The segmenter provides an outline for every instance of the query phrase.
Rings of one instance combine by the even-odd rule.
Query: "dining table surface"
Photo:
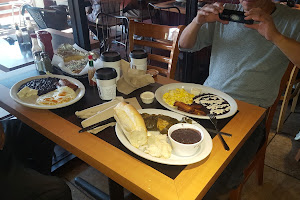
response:
[[[202,199],[207,192],[250,135],[262,121],[266,113],[266,109],[242,101],[236,100],[238,111],[226,124],[221,131],[232,134],[232,137],[224,137],[231,150],[227,151],[223,148],[221,141],[217,136],[212,138],[213,147],[211,153],[205,159],[195,163],[181,166],[174,166],[166,164],[158,164],[148,160],[143,159],[127,150],[117,139],[114,127],[108,128],[96,135],[87,132],[77,133],[81,129],[80,120],[75,116],[75,111],[84,109],[91,106],[103,103],[97,94],[97,89],[89,87],[87,83],[87,78],[79,79],[86,86],[86,92],[83,98],[72,105],[66,107],[51,110],[45,109],[37,109],[24,106],[14,101],[10,95],[10,89],[13,84],[25,78],[26,74],[17,74],[7,82],[4,78],[0,83],[0,106],[7,111],[42,134],[79,158],[91,166],[95,168],[114,181],[142,199],[168,199],[172,200],[179,199]],[[149,85],[138,89],[128,96],[123,98],[136,97],[142,108],[160,108],[158,102],[147,105],[143,104],[140,99],[139,94],[146,90],[150,90],[154,91],[162,85],[180,82],[158,75],[155,79],[155,83]],[[110,142],[108,137],[114,137],[115,142]],[[167,174],[177,170],[176,175]],[[33,76],[34,72],[28,74],[28,76]]]

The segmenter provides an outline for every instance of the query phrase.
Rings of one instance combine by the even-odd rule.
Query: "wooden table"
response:
[[[236,100],[239,112],[235,116],[222,130],[233,135],[231,138],[225,138],[230,148],[230,151],[225,151],[218,137],[213,137],[213,148],[211,154],[205,159],[197,163],[186,166],[176,178],[172,179],[141,161],[90,133],[85,132],[80,134],[77,132],[82,128],[48,110],[41,110],[29,108],[21,105],[12,100],[9,94],[9,88],[0,84],[0,106],[53,141],[78,157],[104,174],[108,177],[143,199],[168,199],[172,200],[179,199],[201,199],[206,193],[246,140],[265,116],[266,109]],[[158,76],[157,82],[163,84],[172,83],[177,81]],[[168,169],[168,164],[165,169]]]

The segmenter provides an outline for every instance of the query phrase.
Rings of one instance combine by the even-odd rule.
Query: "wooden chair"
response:
[[[267,113],[266,122],[266,136],[265,141],[261,147],[256,154],[254,158],[250,164],[244,171],[244,178],[243,182],[239,185],[237,189],[233,190],[231,190],[230,195],[230,200],[239,200],[241,199],[241,195],[242,189],[244,185],[252,173],[256,170],[257,180],[259,185],[262,185],[263,181],[264,163],[265,155],[268,142],[268,137],[271,127],[272,121],[282,93],[286,87],[286,82],[287,82],[294,67],[293,63],[290,62],[286,71],[281,80],[280,88],[279,89],[278,95],[272,106],[268,109]]]
[[[164,63],[168,65],[164,68],[165,67],[151,66],[147,67],[158,70],[160,74],[167,76],[169,78],[174,79],[175,75],[177,62],[178,58],[179,50],[178,44],[179,38],[184,28],[185,27],[181,25],[177,27],[161,25],[153,24],[148,24],[137,22],[130,20],[129,27],[129,48],[131,52],[134,48],[136,46],[142,47],[148,51],[148,61],[150,61],[150,65],[154,61],[155,65],[157,62],[159,66],[159,64]],[[169,52],[167,57],[160,54],[154,54],[155,50],[163,50]],[[150,47],[150,53],[149,51]]]
[[[282,129],[285,118],[285,116],[288,106],[290,100],[292,99],[291,112],[295,112],[295,110],[298,99],[300,92],[300,77],[299,68],[296,66],[294,66],[291,73],[288,81],[287,82],[286,89],[284,95],[281,97],[282,103],[279,118],[278,120],[276,132],[280,132]],[[293,89],[294,86],[294,91]]]

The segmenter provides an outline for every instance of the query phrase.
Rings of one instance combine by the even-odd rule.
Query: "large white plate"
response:
[[[212,149],[212,140],[209,134],[204,127],[203,127],[199,124],[193,120],[193,124],[198,125],[196,126],[200,127],[201,131],[203,131],[204,135],[203,141],[201,147],[198,152],[194,155],[193,156],[185,157],[178,156],[172,153],[170,158],[167,159],[154,157],[149,154],[145,153],[139,149],[131,145],[119,125],[117,123],[115,128],[116,134],[121,143],[127,148],[134,153],[146,159],[159,163],[171,165],[186,165],[198,162],[202,160],[207,157],[210,153]],[[175,118],[179,120],[180,120],[185,116],[170,111],[158,109],[142,109],[137,111],[141,112],[139,113],[157,114],[161,114]]]
[[[220,91],[213,88],[207,87],[202,85],[189,83],[173,83],[171,84],[163,85],[156,90],[155,95],[156,98],[159,103],[166,108],[175,112],[191,117],[202,119],[209,119],[209,117],[207,116],[196,115],[181,111],[174,107],[169,106],[163,99],[163,95],[169,91],[169,90],[173,90],[177,88],[182,88],[186,90],[188,92],[190,92],[192,88],[196,88],[200,89],[203,93],[209,93],[217,95],[221,97],[227,101],[230,105],[231,107],[229,112],[225,114],[216,116],[217,119],[221,119],[230,117],[236,113],[238,108],[235,100],[231,97],[225,93]]]
[[[38,76],[30,77],[21,81],[17,82],[19,83],[14,84],[10,90],[10,95],[12,99],[21,104],[28,107],[40,109],[53,109],[65,107],[74,103],[78,101],[84,96],[85,92],[85,88],[83,84],[79,81],[73,78],[67,76],[59,75],[40,75]],[[62,104],[54,105],[40,105],[35,103],[31,101],[22,100],[18,97],[17,92],[21,85],[29,81],[36,79],[42,78],[46,78],[49,77],[54,77],[62,79],[66,79],[72,83],[78,86],[78,90],[77,88],[76,93],[77,94],[76,98],[68,102]]]

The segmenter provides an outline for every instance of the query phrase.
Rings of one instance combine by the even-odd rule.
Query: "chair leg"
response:
[[[257,167],[256,172],[257,177],[258,185],[262,185],[263,184],[263,180],[264,166],[264,162],[265,156],[263,156],[263,157],[259,162]]]
[[[239,187],[235,189],[230,191],[230,194],[229,199],[232,200],[239,200],[241,199],[241,195],[243,187],[243,183],[242,183],[238,186]]]
[[[297,155],[296,154],[295,159],[298,163],[300,159],[300,150],[299,148]]]

